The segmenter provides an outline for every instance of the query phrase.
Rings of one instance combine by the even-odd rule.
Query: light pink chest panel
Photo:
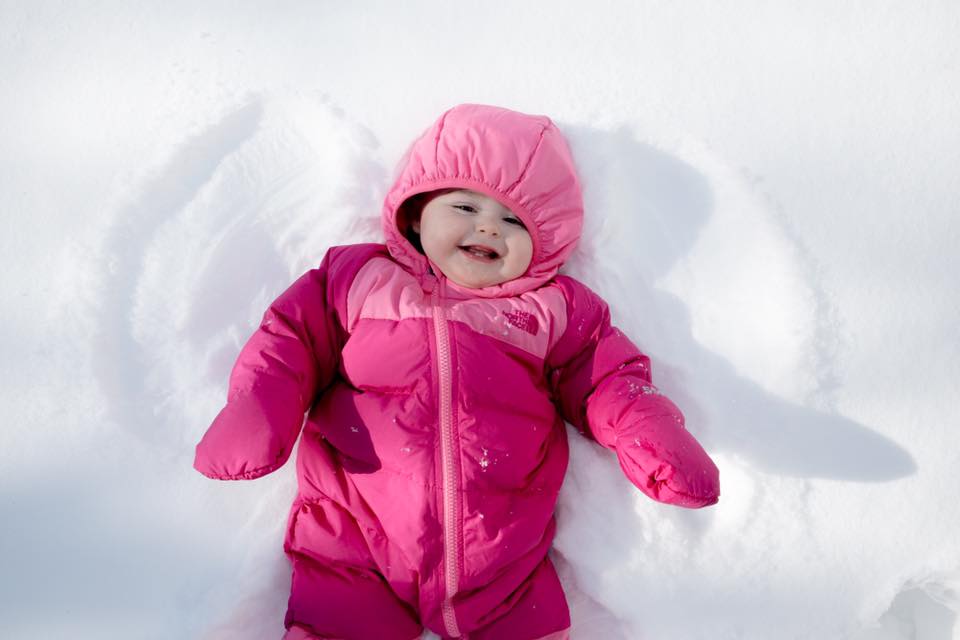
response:
[[[555,287],[543,288],[514,297],[460,299],[448,298],[443,300],[447,319],[464,324],[475,332],[521,349],[543,361],[566,327],[566,308],[562,293]],[[415,278],[390,260],[383,258],[374,258],[360,269],[347,296],[347,329],[351,334],[360,320],[369,319],[398,321],[417,318],[430,320],[433,316],[431,295],[423,290]]]

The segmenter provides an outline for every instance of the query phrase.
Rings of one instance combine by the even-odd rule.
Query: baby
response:
[[[460,105],[448,111],[410,147],[381,213],[386,243],[331,247],[320,266],[302,276],[270,306],[231,372],[228,401],[197,447],[195,469],[215,479],[253,479],[282,467],[303,428],[297,458],[298,494],[291,508],[284,548],[294,567],[284,638],[414,640],[427,628],[445,638],[525,640],[569,638],[570,620],[564,594],[548,555],[555,528],[553,512],[568,461],[565,420],[616,454],[623,472],[640,490],[657,501],[693,508],[714,504],[719,496],[718,469],[686,429],[679,409],[652,385],[649,360],[610,321],[607,304],[583,284],[557,272],[580,238],[583,212],[581,192],[571,155],[562,134],[549,119],[482,105]]]

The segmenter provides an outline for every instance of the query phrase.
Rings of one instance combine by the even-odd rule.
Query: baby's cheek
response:
[[[517,250],[512,250],[511,253],[513,259],[514,267],[516,274],[514,278],[521,276],[527,271],[530,265],[532,256],[532,244],[528,239],[526,243]]]

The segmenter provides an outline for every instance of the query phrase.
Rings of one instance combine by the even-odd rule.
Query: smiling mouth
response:
[[[477,258],[488,261],[492,261],[500,257],[498,253],[491,248],[481,245],[466,245],[457,247],[466,254],[471,257]]]

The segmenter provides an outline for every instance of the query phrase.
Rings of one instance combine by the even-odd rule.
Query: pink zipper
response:
[[[439,376],[439,417],[441,446],[443,517],[445,596],[442,602],[442,614],[447,634],[460,638],[460,634],[451,598],[458,592],[458,569],[460,562],[458,510],[459,504],[453,435],[451,400],[452,391],[449,337],[445,310],[440,299],[440,289],[444,283],[440,279],[432,293],[433,316],[436,341]]]

